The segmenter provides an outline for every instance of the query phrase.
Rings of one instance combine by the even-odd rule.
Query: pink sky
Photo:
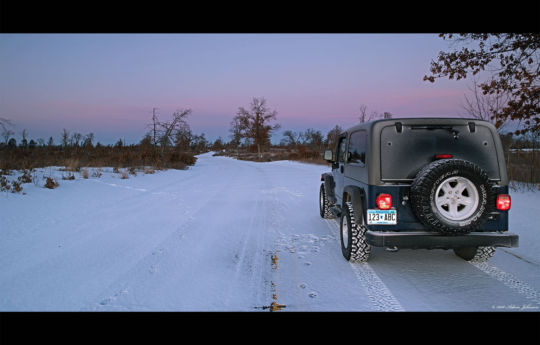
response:
[[[44,35],[10,34],[0,36],[0,112],[0,116],[12,120],[18,133],[26,128],[32,138],[53,136],[57,141],[63,128],[84,134],[94,132],[97,141],[107,144],[124,137],[129,142],[139,142],[151,120],[152,107],[157,107],[160,119],[167,120],[177,108],[192,108],[189,122],[194,132],[203,133],[212,141],[219,136],[227,140],[229,124],[239,107],[248,107],[253,97],[265,97],[270,108],[278,111],[277,121],[283,128],[272,137],[275,142],[281,139],[280,133],[286,129],[301,130],[312,128],[326,132],[337,124],[345,128],[356,123],[360,105],[367,105],[368,111],[389,112],[397,117],[412,116],[460,116],[464,93],[468,92],[466,82],[440,80],[433,84],[421,80],[429,71],[429,64],[440,50],[448,49],[448,44],[434,34],[406,34],[292,35],[288,34],[234,35],[185,34],[163,35]]]

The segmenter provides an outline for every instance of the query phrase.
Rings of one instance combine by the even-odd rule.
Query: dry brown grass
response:
[[[309,150],[299,145],[299,149],[292,150],[280,148],[272,148],[268,151],[264,152],[259,156],[257,153],[251,152],[248,150],[232,150],[215,153],[214,156],[227,156],[242,160],[261,162],[265,162],[285,160],[299,161],[299,162],[324,165],[329,165],[323,158],[321,153],[317,151]]]
[[[80,171],[81,165],[79,160],[77,159],[69,159],[64,162],[65,170],[66,171],[76,172]]]
[[[63,148],[59,146],[27,148],[18,147],[14,148],[0,147],[0,174],[7,174],[11,170],[20,170],[53,166],[61,166],[63,171],[79,172],[82,167],[100,167],[104,166],[122,168],[151,166],[155,169],[165,169],[169,168],[182,169],[194,164],[196,160],[193,152],[184,152],[172,147],[161,152],[156,151],[152,148],[139,145],[118,147],[107,146],[85,147],[71,147]]]
[[[507,171],[508,179],[512,181],[518,181],[524,183],[536,185],[540,183],[540,152],[530,151],[510,151],[505,153],[505,157],[507,166]]]
[[[121,179],[128,179],[129,177],[129,171],[125,170],[121,170],[123,171],[120,171],[120,175]]]
[[[88,179],[89,177],[89,172],[87,168],[82,168],[81,170],[81,174],[84,179]]]

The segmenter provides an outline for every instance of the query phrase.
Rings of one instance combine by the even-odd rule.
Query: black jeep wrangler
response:
[[[493,255],[496,247],[518,247],[518,236],[508,232],[508,211],[511,205],[504,157],[500,138],[494,126],[486,121],[454,118],[410,118],[406,119],[387,119],[368,122],[350,128],[339,136],[335,150],[326,150],[323,158],[332,164],[332,173],[322,173],[319,200],[321,217],[326,218],[340,217],[340,233],[342,253],[348,261],[364,262],[368,260],[371,246],[399,248],[453,249],[456,255],[466,260],[485,261]]]

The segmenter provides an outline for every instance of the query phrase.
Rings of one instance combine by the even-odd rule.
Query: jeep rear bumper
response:
[[[368,230],[366,233],[366,240],[368,244],[378,247],[388,247],[409,248],[414,249],[418,248],[429,249],[447,249],[465,247],[491,246],[498,247],[518,247],[518,235],[506,232],[472,232],[466,235],[450,236],[440,234],[432,232],[385,232]]]

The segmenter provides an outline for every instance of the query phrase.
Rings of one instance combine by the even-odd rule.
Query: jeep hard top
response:
[[[466,260],[484,261],[494,255],[495,247],[518,247],[518,236],[508,232],[508,213],[511,202],[502,145],[495,127],[488,122],[474,119],[452,118],[403,118],[377,120],[354,126],[340,135],[335,148],[325,152],[324,158],[332,164],[332,171],[322,174],[320,190],[320,215],[324,218],[339,218],[342,252],[347,261],[368,261],[371,246],[393,248],[404,248],[453,249],[458,256]]]

